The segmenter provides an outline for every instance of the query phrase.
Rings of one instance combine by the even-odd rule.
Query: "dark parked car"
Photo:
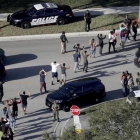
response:
[[[0,80],[2,80],[6,75],[6,71],[4,65],[2,61],[0,61]]]
[[[0,61],[5,62],[6,60],[5,51],[4,50],[0,48]]]
[[[30,7],[26,10],[23,10],[12,14],[7,17],[7,22],[10,22],[10,24],[16,26],[21,27],[25,29],[32,27],[30,26],[35,26],[48,24],[55,23],[59,25],[63,25],[68,22],[72,19],[73,19],[73,13],[70,6],[66,5],[60,5],[60,6],[53,3],[42,3],[40,4],[36,4]]]
[[[50,94],[46,97],[46,106],[51,107],[55,99],[58,105],[59,103],[60,109],[63,109],[65,111],[69,111],[71,106],[74,105],[79,105],[84,103],[85,102],[97,103],[98,102],[106,95],[105,88],[105,86],[100,82],[102,81],[96,78],[92,78],[93,77],[89,78],[81,79],[73,81],[67,83],[55,92]]]

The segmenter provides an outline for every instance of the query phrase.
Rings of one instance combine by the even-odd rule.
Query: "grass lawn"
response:
[[[20,10],[22,10],[27,8],[32,5],[45,2],[53,2],[57,4],[63,5],[65,4],[71,6],[72,9],[81,9],[93,7],[110,7],[133,6],[138,6],[139,4],[139,0],[0,0],[0,13],[13,12]]]
[[[52,25],[36,27],[28,29],[24,29],[17,27],[15,27],[11,25],[5,21],[0,21],[0,25],[1,29],[0,33],[0,37],[9,36],[14,36],[29,35],[42,34],[46,34],[61,33],[63,31],[67,32],[65,33],[72,32],[80,32],[84,31],[85,25],[85,21],[84,23],[83,17],[77,17],[75,21],[75,22],[60,26],[56,25]],[[96,16],[92,18],[91,29],[94,31],[110,30],[115,29],[119,29],[119,23],[120,23],[124,20],[125,16],[125,14],[120,15],[116,14],[109,14],[111,15],[106,15]],[[138,17],[138,13],[134,13],[132,14],[128,14],[128,16],[132,19],[134,19]]]

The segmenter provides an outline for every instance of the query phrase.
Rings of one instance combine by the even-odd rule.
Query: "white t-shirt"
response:
[[[57,68],[60,64],[59,63],[53,64],[55,63],[51,63],[52,68],[52,72],[57,72]]]

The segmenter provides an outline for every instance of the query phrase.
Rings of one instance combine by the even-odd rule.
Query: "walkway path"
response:
[[[96,15],[111,14],[117,14],[132,13],[139,12],[139,6],[129,6],[125,7],[117,7],[103,8],[90,8],[88,9],[92,15]],[[74,16],[83,16],[85,12],[87,9],[75,9],[73,10]],[[4,14],[0,14],[0,20],[6,20],[8,15],[12,13],[2,13]]]

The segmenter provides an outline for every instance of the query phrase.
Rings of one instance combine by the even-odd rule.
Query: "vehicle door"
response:
[[[78,87],[71,96],[71,104],[74,105],[79,105],[83,102],[83,98],[82,87]]]
[[[45,22],[46,24],[55,23],[56,23],[58,16],[57,14],[56,16],[53,10],[54,9],[48,9],[46,10],[45,11],[45,18],[46,16]]]
[[[44,24],[45,16],[45,11],[46,10],[42,9],[38,11],[31,17],[33,18],[31,22],[31,24],[32,26],[37,25],[39,25]]]
[[[95,91],[94,90],[91,84],[87,84],[82,87],[83,89],[83,97],[85,102],[91,101],[94,96]]]

